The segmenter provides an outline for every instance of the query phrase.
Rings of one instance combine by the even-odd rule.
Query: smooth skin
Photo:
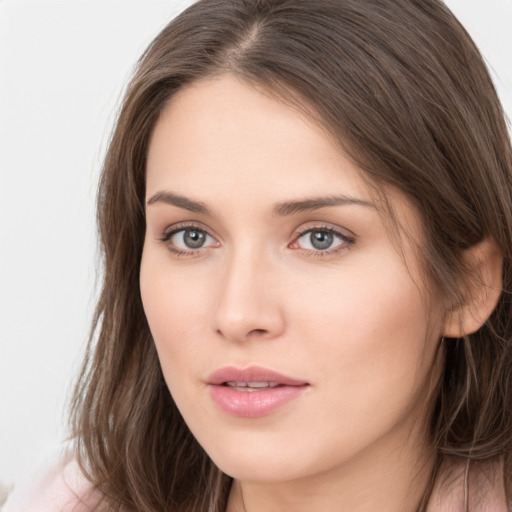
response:
[[[380,210],[358,170],[322,129],[303,113],[227,74],[194,84],[180,91],[166,106],[152,134],[147,161],[147,229],[140,275],[142,300],[167,385],[190,430],[218,466],[235,479],[227,511],[269,512],[412,511],[417,507],[431,474],[433,454],[426,432],[429,393],[438,374],[435,355],[443,333],[454,326],[454,314],[447,315],[441,301],[428,299],[421,269],[406,236],[400,250],[391,238]],[[212,372],[224,366],[262,366],[310,384],[304,394],[261,419],[232,417],[212,401],[206,382]],[[421,222],[413,207],[397,191],[387,193],[402,226],[421,244]]]

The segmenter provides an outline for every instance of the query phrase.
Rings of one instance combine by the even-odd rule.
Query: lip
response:
[[[263,367],[252,366],[244,369],[233,367],[227,367],[221,368],[210,375],[207,382],[211,397],[218,407],[228,414],[236,417],[255,418],[268,415],[300,396],[310,385],[307,381],[293,378]],[[260,388],[254,388],[250,391],[227,386],[227,382],[267,382],[272,383],[272,387]]]

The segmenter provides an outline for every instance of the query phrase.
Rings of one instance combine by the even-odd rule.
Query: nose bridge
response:
[[[219,287],[217,304],[213,316],[214,330],[224,337],[236,341],[241,341],[251,338],[271,338],[280,334],[284,327],[284,320],[278,299],[271,288],[272,275],[274,275],[273,262],[263,251],[247,245],[234,249],[225,259],[223,270],[219,276]]]

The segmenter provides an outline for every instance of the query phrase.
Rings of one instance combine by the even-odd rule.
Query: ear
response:
[[[467,296],[464,302],[447,312],[444,324],[443,336],[450,338],[459,338],[477,331],[488,319],[497,305],[502,289],[502,277],[503,257],[497,244],[491,238],[486,238],[481,242],[465,251],[463,256],[467,269],[471,271],[472,278],[466,289]]]

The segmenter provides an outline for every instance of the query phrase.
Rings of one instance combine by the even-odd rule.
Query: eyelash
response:
[[[296,243],[302,237],[309,233],[318,232],[330,234],[340,239],[341,243],[332,249],[318,250],[296,248],[309,255],[320,258],[331,256],[343,250],[347,250],[356,243],[356,237],[348,235],[330,226],[322,225],[316,226],[308,227],[295,233],[292,242],[287,246],[289,247]],[[187,250],[179,249],[169,244],[172,237],[178,233],[188,231],[197,231],[203,233],[208,237],[213,238],[207,230],[196,224],[183,224],[176,225],[162,234],[157,240],[167,245],[168,250],[178,257],[191,257],[198,256],[200,249],[208,249],[212,247],[201,247],[197,249],[193,249]]]

